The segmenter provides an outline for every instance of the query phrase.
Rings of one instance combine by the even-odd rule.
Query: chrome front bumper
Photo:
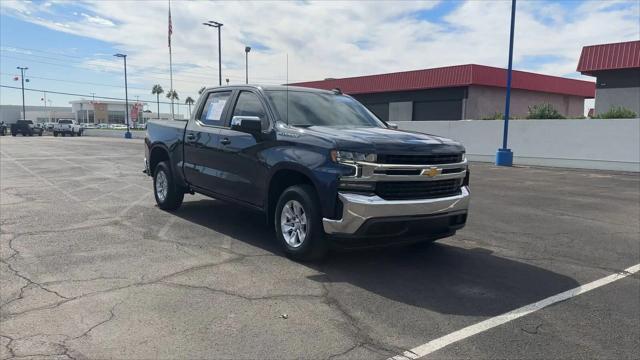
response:
[[[433,215],[459,211],[468,209],[470,198],[470,193],[467,186],[462,186],[460,195],[433,199],[411,200],[385,200],[376,195],[370,196],[352,193],[339,193],[338,195],[343,204],[343,209],[342,218],[338,220],[323,218],[323,227],[326,234],[343,234],[347,235],[356,233],[367,220],[372,219],[386,217],[414,216],[425,215]]]

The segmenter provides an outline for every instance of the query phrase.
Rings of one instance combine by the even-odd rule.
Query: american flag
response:
[[[171,11],[169,6],[168,24],[168,46],[171,47],[171,40],[172,32],[172,28]]]

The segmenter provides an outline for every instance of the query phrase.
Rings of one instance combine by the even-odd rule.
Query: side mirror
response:
[[[398,129],[398,125],[395,123],[388,122],[387,124],[388,128],[393,129]]]
[[[256,116],[234,116],[231,121],[231,129],[234,130],[252,134],[259,134],[262,130],[262,122],[260,118]]]

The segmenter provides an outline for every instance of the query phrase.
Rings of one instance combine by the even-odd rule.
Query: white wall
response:
[[[514,152],[514,165],[536,165],[640,172],[640,119],[607,119],[601,120],[591,119],[577,120],[513,120],[509,122],[509,136],[508,146]],[[398,122],[399,128],[429,133],[457,140],[463,143],[466,148],[469,160],[494,162],[496,151],[502,144],[503,121],[497,120],[464,120],[462,121],[428,121]]]

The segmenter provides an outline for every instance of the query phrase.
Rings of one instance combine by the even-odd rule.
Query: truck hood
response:
[[[457,153],[465,150],[461,144],[452,140],[433,135],[410,131],[374,127],[360,128],[334,127],[313,126],[303,129],[307,134],[331,140],[335,143],[336,148],[340,150],[370,153],[386,153],[403,154],[424,153],[428,154],[445,153]]]

